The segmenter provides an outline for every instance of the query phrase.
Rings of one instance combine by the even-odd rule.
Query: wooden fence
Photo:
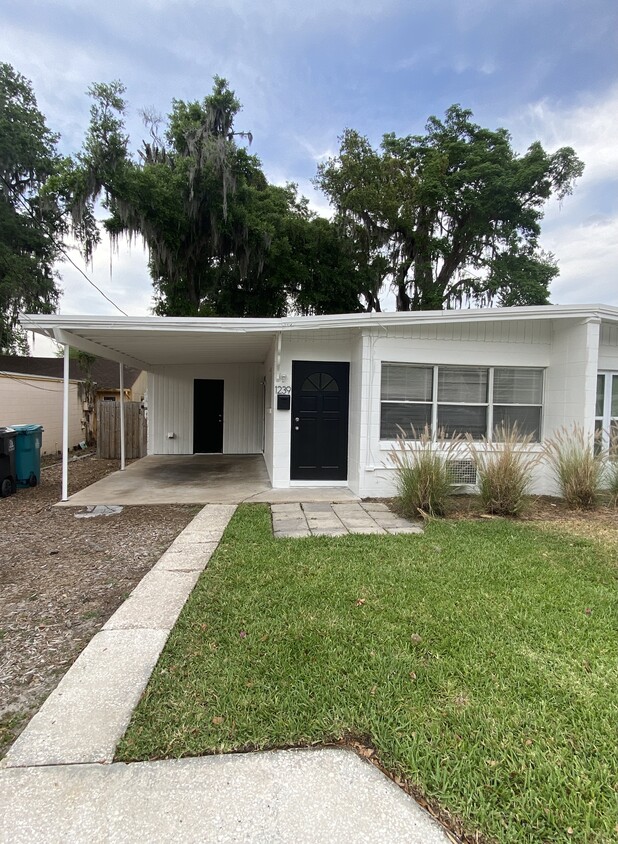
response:
[[[120,403],[116,401],[97,401],[97,457],[109,459],[120,459]],[[126,459],[140,458],[146,455],[146,441],[147,425],[144,412],[140,402],[130,401],[125,401],[124,406],[125,432],[125,453]]]

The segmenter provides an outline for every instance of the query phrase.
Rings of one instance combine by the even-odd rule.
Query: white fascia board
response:
[[[134,332],[160,330],[170,334],[179,333],[247,334],[256,333],[269,333],[305,330],[366,328],[393,325],[439,324],[470,322],[563,319],[600,319],[610,322],[618,322],[618,308],[597,304],[584,305],[556,305],[435,311],[389,312],[270,318],[118,317],[67,315],[23,315],[20,319],[23,327],[54,337],[57,330],[79,333],[93,329],[104,329]]]

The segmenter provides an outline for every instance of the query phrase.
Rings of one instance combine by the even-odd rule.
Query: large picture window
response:
[[[443,431],[448,438],[458,434],[469,434],[476,439],[486,436],[495,438],[495,430],[503,425],[511,428],[516,424],[521,434],[530,436],[535,441],[540,441],[543,385],[543,369],[496,367],[421,366],[413,364],[382,363],[380,439],[395,439],[403,431],[409,436],[412,429],[419,433],[426,425],[434,431]]]

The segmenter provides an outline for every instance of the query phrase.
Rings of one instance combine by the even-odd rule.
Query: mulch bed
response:
[[[122,512],[111,516],[84,519],[74,517],[82,508],[54,508],[61,495],[61,466],[56,463],[43,468],[40,486],[0,500],[0,757],[4,753],[85,646],[200,508],[194,505],[169,505],[125,507]],[[69,495],[118,469],[118,462],[89,456],[72,462],[69,467]]]

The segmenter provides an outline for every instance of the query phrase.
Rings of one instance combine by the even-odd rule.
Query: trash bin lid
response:
[[[43,426],[39,424],[28,424],[24,425],[13,425],[12,428],[15,432],[24,434],[27,433],[36,433],[43,430]]]
[[[14,428],[10,427],[0,427],[0,436],[4,436],[4,435],[16,433]]]

